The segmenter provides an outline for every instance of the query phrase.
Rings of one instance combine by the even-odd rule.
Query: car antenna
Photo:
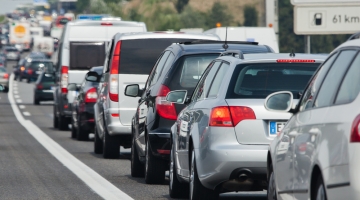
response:
[[[295,57],[295,54],[293,49],[292,48],[290,55],[290,57]]]
[[[225,48],[225,52],[228,48],[227,39],[227,28],[229,27],[226,27],[226,32],[225,39],[225,43],[223,45],[224,50]]]

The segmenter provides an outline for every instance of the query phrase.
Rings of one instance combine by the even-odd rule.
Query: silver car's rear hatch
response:
[[[264,106],[264,99],[225,99],[229,106],[244,106],[248,107],[252,109],[255,115],[256,119],[246,119],[239,122],[235,127],[235,132],[237,139],[240,144],[269,144],[277,134],[282,128],[291,116],[291,114],[289,113],[271,112],[266,110]]]

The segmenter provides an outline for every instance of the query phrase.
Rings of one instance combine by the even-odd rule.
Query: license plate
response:
[[[279,133],[281,131],[284,126],[285,126],[286,122],[278,122],[270,121],[269,126],[269,132],[271,136],[276,136],[278,132]]]

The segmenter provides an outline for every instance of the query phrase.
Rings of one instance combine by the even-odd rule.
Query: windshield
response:
[[[251,98],[258,99],[264,98],[273,92],[282,91],[289,91],[293,92],[294,98],[299,98],[301,93],[320,64],[308,63],[273,63],[271,64],[262,64],[242,65],[238,65],[235,70],[228,89],[227,98]]]
[[[4,67],[0,67],[0,72],[6,72],[6,69]]]
[[[51,62],[32,62],[30,66],[28,67],[36,71],[44,71],[48,73],[50,73],[54,72],[53,63]]]

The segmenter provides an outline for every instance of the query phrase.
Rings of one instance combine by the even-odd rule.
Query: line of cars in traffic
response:
[[[268,199],[338,199],[339,194],[356,200],[356,177],[352,178],[350,173],[356,173],[357,163],[349,165],[350,159],[354,157],[360,139],[358,131],[360,122],[355,106],[360,87],[358,82],[360,40],[353,40],[336,49],[330,56],[305,54],[275,54],[270,47],[253,42],[222,42],[216,35],[204,34],[188,34],[176,32],[147,32],[146,27],[142,22],[106,21],[69,22],[65,27],[59,48],[57,69],[52,72],[40,72],[35,87],[47,79],[50,84],[41,84],[38,89],[53,91],[54,107],[54,127],[65,131],[71,123],[71,137],[80,140],[88,140],[90,133],[94,133],[94,152],[106,158],[119,158],[120,146],[131,149],[131,177],[144,177],[147,184],[159,184],[165,180],[165,171],[169,171],[169,193],[172,198],[207,199],[217,199],[220,193],[236,191],[268,191]],[[86,38],[78,30],[93,30]],[[34,104],[39,103],[42,99],[34,98]]]

